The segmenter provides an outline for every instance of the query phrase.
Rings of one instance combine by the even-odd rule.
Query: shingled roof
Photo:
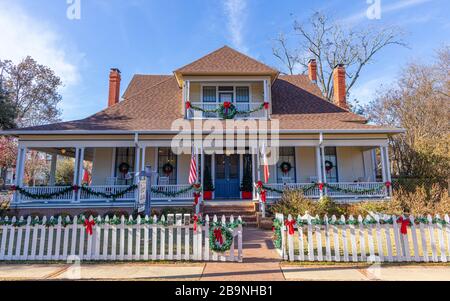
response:
[[[170,131],[173,121],[182,117],[182,90],[179,86],[176,74],[199,74],[204,72],[213,73],[218,72],[222,74],[239,72],[249,74],[277,74],[272,86],[272,111],[271,118],[280,120],[280,130],[368,130],[391,131],[396,129],[366,124],[365,118],[343,109],[324,99],[318,86],[310,81],[306,75],[279,75],[278,71],[228,47],[223,47],[200,59],[175,71],[175,75],[135,75],[123,95],[124,100],[93,115],[84,119],[19,129],[10,132],[59,131],[127,131]]]

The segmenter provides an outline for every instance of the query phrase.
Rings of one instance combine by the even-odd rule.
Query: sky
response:
[[[134,74],[170,74],[176,69],[224,45],[228,45],[278,69],[283,68],[272,54],[273,39],[283,31],[292,43],[296,40],[292,29],[294,20],[305,21],[314,11],[321,11],[346,25],[357,29],[366,26],[397,26],[403,31],[408,47],[393,46],[382,50],[364,70],[351,95],[362,104],[372,101],[378,91],[391,85],[405,64],[412,61],[428,63],[432,61],[438,48],[450,44],[450,0],[352,0],[316,1],[226,0],[71,0],[0,0],[0,60],[9,59],[16,63],[29,54],[40,63],[51,67],[64,83],[60,90],[63,99],[60,105],[63,121],[84,118],[106,108],[107,102],[109,69],[115,67],[122,71],[122,94]],[[367,11],[376,1],[380,1],[380,18],[367,18]]]

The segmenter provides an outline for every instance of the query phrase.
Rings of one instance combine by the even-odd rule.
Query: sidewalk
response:
[[[101,263],[83,263],[79,266],[71,264],[44,264],[0,263],[0,280],[50,280],[71,279],[94,280],[208,280],[217,281],[238,280],[261,281],[270,280],[279,281],[286,280],[307,281],[316,280],[341,281],[345,280],[356,281],[379,280],[443,280],[450,281],[450,265],[368,265],[338,264],[328,265],[298,264],[282,263],[273,246],[270,232],[246,227],[243,248],[244,263],[220,262],[196,263],[161,263],[139,262]]]

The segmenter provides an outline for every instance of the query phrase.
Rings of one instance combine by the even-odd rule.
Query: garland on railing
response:
[[[358,194],[373,193],[379,191],[383,186],[387,186],[388,188],[388,182],[384,183],[380,183],[376,185],[378,186],[372,188],[362,189],[343,188],[341,187],[335,186],[336,184],[323,183],[323,187],[324,186],[328,188],[339,192],[348,193]]]
[[[80,189],[90,195],[100,196],[105,198],[114,200],[123,196],[127,193],[134,190],[138,187],[136,184],[133,184],[120,191],[113,193],[107,193],[93,190],[93,189],[86,185],[79,186],[77,185],[70,186],[58,191],[50,193],[32,193],[21,187],[16,186],[12,186],[11,189],[13,191],[17,191],[21,194],[29,198],[34,199],[51,199],[74,191],[76,192]]]
[[[390,182],[385,183],[379,183],[376,187],[365,189],[360,189],[342,188],[334,185],[337,184],[321,183],[316,183],[296,189],[293,190],[301,190],[305,193],[317,187],[322,191],[325,186],[333,190],[345,193],[362,194],[377,192],[383,186],[390,187]],[[258,193],[263,190],[268,191],[275,192],[281,194],[285,191],[291,187],[287,186],[283,189],[278,189],[261,184],[257,183],[257,189]]]
[[[217,108],[213,109],[205,109],[201,107],[195,106],[189,101],[186,102],[186,109],[191,109],[205,113],[217,113],[221,119],[233,119],[237,115],[248,115],[258,111],[264,109],[268,110],[269,106],[268,102],[261,103],[257,108],[250,110],[242,111],[238,111],[233,103],[229,102],[225,102],[221,104]]]
[[[166,191],[160,189],[162,188],[156,188],[152,187],[151,189],[151,192],[157,194],[161,194],[167,197],[175,197],[182,194],[190,191],[194,189],[194,185],[190,185],[190,186],[179,190],[174,192]]]
[[[282,190],[271,187],[265,185],[261,186],[266,190],[272,192],[274,192],[282,194],[286,189],[286,188]],[[304,192],[305,193],[314,188],[318,185],[317,183],[313,183],[313,184],[300,188],[294,190],[300,190]],[[287,186],[287,189],[289,189],[291,188]]]

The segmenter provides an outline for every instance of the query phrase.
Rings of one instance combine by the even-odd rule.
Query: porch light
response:
[[[61,154],[63,154],[63,156],[66,152],[66,149],[62,148],[64,149],[61,149]]]

